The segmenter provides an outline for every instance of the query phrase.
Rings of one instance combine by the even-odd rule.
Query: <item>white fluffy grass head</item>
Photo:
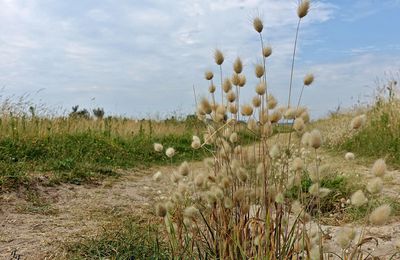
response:
[[[167,147],[166,153],[167,157],[172,158],[175,154],[175,149],[171,147],[169,147],[168,149]]]
[[[293,161],[292,168],[293,166],[293,170],[298,171],[299,171],[303,170],[304,166],[304,163],[302,159],[298,157],[296,157]]]
[[[297,118],[294,120],[293,129],[298,132],[302,132],[304,130],[305,126],[304,120],[300,117],[298,118]]]
[[[385,205],[380,206],[373,211],[370,215],[369,219],[372,224],[377,225],[381,225],[385,224],[388,220],[391,213],[391,207],[387,204],[383,204]]]
[[[241,110],[241,114],[244,116],[251,116],[253,113],[253,108],[252,106],[248,104],[244,104],[243,106],[242,104]]]
[[[263,82],[260,83],[256,86],[255,91],[258,95],[264,95],[266,91],[266,84]]]
[[[345,154],[345,159],[348,160],[354,160],[355,158],[355,157],[354,153],[348,152]]]
[[[211,80],[213,77],[214,76],[212,71],[206,71],[205,74],[205,79],[207,80]]]
[[[351,197],[351,201],[352,205],[357,206],[355,207],[360,207],[369,201],[367,199],[362,191],[363,190],[357,190]]]
[[[154,150],[157,152],[162,152],[163,150],[163,145],[159,143],[154,143]]]
[[[378,177],[380,177],[384,176],[387,170],[387,167],[385,161],[382,159],[377,159],[371,169],[372,174],[373,174]]]
[[[304,85],[308,86],[312,84],[314,80],[314,75],[310,73],[311,74],[308,74],[305,76],[303,81]]]
[[[188,176],[190,172],[190,170],[189,165],[187,161],[185,161],[180,165],[179,169],[179,173],[183,176]]]
[[[260,17],[255,17],[253,20],[253,26],[255,30],[259,33],[261,33],[263,29],[263,23]]]
[[[322,136],[319,130],[315,129],[311,131],[310,136],[309,143],[312,148],[317,149],[322,145]]]
[[[224,61],[224,56],[222,52],[218,49],[216,49],[214,53],[214,59],[217,65],[221,65]]]
[[[161,180],[162,176],[162,172],[161,171],[157,171],[153,176],[153,180],[156,181],[157,181]]]
[[[376,178],[371,179],[367,184],[366,188],[368,192],[372,194],[376,194],[382,191],[383,187],[383,182],[381,178],[380,177],[376,177]]]
[[[310,7],[310,1],[308,0],[301,0],[301,1],[298,7],[297,12],[298,16],[300,19],[304,17],[308,14]]]
[[[240,58],[241,57],[237,57],[235,60],[234,65],[233,63],[233,68],[236,73],[239,74],[242,72],[243,68],[243,64]]]
[[[271,95],[268,95],[268,100],[267,98],[268,105],[268,109],[274,109],[277,105],[278,103],[276,99],[273,95],[269,94]]]
[[[356,231],[353,228],[349,227],[342,227],[338,232],[336,236],[336,243],[343,249],[345,249],[349,247],[351,243],[354,239],[356,235]]]
[[[268,57],[272,54],[272,50],[271,46],[267,46],[263,48],[263,55],[266,59]]]
[[[353,118],[350,125],[352,130],[353,129],[356,130],[360,128],[365,124],[366,120],[366,116],[363,114],[364,115],[360,115]]]

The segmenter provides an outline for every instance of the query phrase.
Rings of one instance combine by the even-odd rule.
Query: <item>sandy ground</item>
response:
[[[155,202],[164,198],[170,193],[173,188],[166,180],[159,182],[154,182],[151,177],[158,169],[167,174],[174,170],[168,167],[129,172],[123,172],[120,178],[113,180],[107,180],[98,185],[81,185],[81,186],[66,184],[54,187],[38,187],[39,200],[33,203],[33,199],[14,192],[0,195],[0,259],[18,259],[14,256],[20,255],[20,259],[62,259],[62,244],[68,241],[75,241],[82,238],[94,236],[103,230],[104,226],[119,215],[133,214],[142,215],[150,212]],[[369,243],[364,248],[375,256],[380,256],[380,259],[386,259],[396,251],[394,242],[400,239],[400,223],[397,217],[393,217],[387,225],[379,227],[367,227],[367,234],[378,238],[378,248]],[[366,179],[370,178],[369,173],[369,167],[362,166],[364,162],[348,162],[341,158],[327,155],[323,155],[333,166],[338,168],[341,174],[357,174]],[[400,199],[400,173],[396,171],[391,171],[385,181],[385,188],[384,193]],[[333,237],[339,228],[334,226],[323,226]],[[201,171],[203,167],[202,163],[194,163],[192,168]],[[400,259],[400,254],[399,256],[392,259]],[[336,248],[334,242],[331,247]]]

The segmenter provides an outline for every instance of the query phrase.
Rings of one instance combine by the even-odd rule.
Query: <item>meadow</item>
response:
[[[301,0],[297,7],[298,24],[295,34],[287,100],[278,101],[270,91],[267,79],[268,59],[273,53],[273,47],[265,44],[263,20],[257,16],[253,20],[254,37],[259,40],[259,63],[254,64],[254,76],[257,81],[256,86],[248,86],[241,57],[237,57],[230,69],[224,66],[225,54],[217,48],[214,53],[214,71],[205,71],[204,77],[208,87],[208,96],[199,98],[195,115],[164,120],[138,120],[106,116],[99,108],[91,112],[75,107],[67,116],[38,115],[34,109],[22,102],[3,101],[0,125],[0,205],[5,219],[0,241],[0,256],[23,257],[34,253],[35,248],[41,248],[41,252],[35,252],[35,258],[96,259],[400,259],[399,201],[400,127],[400,100],[397,81],[387,81],[387,91],[381,93],[370,105],[332,114],[324,119],[313,120],[306,105],[302,103],[303,92],[312,87],[315,79],[312,73],[304,75],[299,98],[292,93],[297,44],[303,21],[309,16],[310,1]],[[247,90],[255,95],[252,100],[243,102],[240,94]]]

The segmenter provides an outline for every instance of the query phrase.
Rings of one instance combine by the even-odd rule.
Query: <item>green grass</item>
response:
[[[369,200],[368,203],[360,207],[358,207],[350,206],[346,208],[344,213],[346,218],[346,222],[357,222],[364,221],[366,218],[371,212],[373,210],[377,207],[387,203],[391,206],[392,210],[391,215],[394,216],[399,216],[400,214],[400,203],[397,199],[388,197],[377,197]]]
[[[41,137],[5,137],[0,139],[0,185],[1,189],[15,188],[22,185],[29,185],[36,173],[47,173],[51,183],[68,182],[77,184],[116,175],[115,168],[139,168],[157,165],[170,164],[171,160],[162,153],[156,153],[153,149],[153,142],[161,142],[165,148],[170,146],[176,148],[176,154],[172,160],[172,163],[188,160],[205,158],[206,154],[204,150],[193,151],[190,146],[192,139],[192,133],[188,132],[177,134],[170,134],[161,136],[138,134],[128,137],[113,137],[89,131],[83,133],[57,134]]]
[[[116,226],[108,227],[98,236],[94,238],[85,239],[81,241],[69,244],[65,247],[67,255],[67,259],[170,259],[170,255],[168,250],[168,246],[160,239],[158,232],[158,227],[154,225],[150,225],[133,218],[128,218]]]
[[[400,105],[400,101],[393,101],[391,102],[377,103],[371,111],[367,115],[368,122],[364,127],[356,132],[352,137],[345,140],[337,147],[341,150],[350,151],[367,157],[376,158],[384,158],[389,162],[393,164],[400,165]]]
[[[321,212],[326,215],[333,213],[340,207],[340,203],[341,198],[349,198],[354,191],[359,189],[361,186],[355,181],[346,176],[340,175],[333,171],[326,175],[326,177],[321,180],[321,187],[330,189],[331,191],[329,195],[321,199]],[[313,200],[313,197],[308,194],[309,189],[313,183],[309,176],[307,172],[304,172],[301,182],[301,188],[306,200],[305,205],[310,205],[308,210],[312,213],[314,211],[316,206]],[[295,186],[288,190],[285,195],[290,199],[299,199],[298,196],[300,187]]]

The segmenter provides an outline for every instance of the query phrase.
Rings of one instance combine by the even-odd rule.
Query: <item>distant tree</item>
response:
[[[88,110],[87,109],[83,109],[79,110],[79,105],[76,105],[72,107],[72,112],[68,115],[71,117],[83,118],[88,119],[90,118],[90,114]]]
[[[104,119],[103,118],[105,113],[103,108],[95,108],[94,110],[93,108],[93,113],[96,118],[100,120]]]

